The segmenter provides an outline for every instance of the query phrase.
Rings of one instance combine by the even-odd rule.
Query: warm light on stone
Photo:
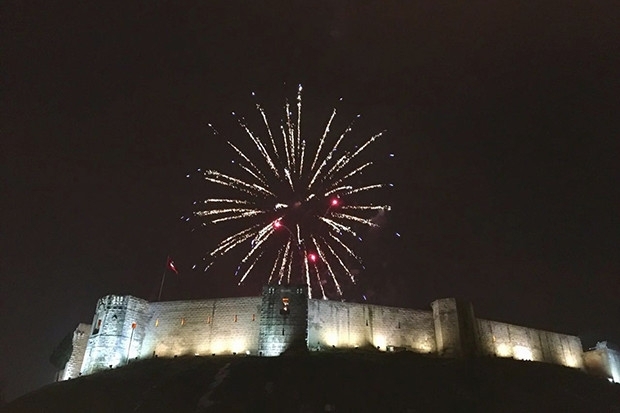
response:
[[[528,361],[532,361],[533,359],[532,352],[530,348],[523,346],[517,345],[512,348],[514,349],[513,350],[514,358],[520,360]]]
[[[620,355],[614,350],[602,348],[584,353],[578,337],[476,318],[471,305],[450,298],[433,301],[430,311],[308,298],[305,287],[267,286],[260,297],[250,297],[152,303],[130,296],[107,295],[98,301],[92,325],[80,324],[73,337],[73,353],[62,377],[66,379],[126,364],[135,358],[170,357],[186,355],[253,354],[265,356],[277,356],[295,346],[318,350],[372,346],[383,351],[409,351],[435,354],[442,357],[466,357],[488,355],[559,364],[592,372],[598,375],[620,382]]]

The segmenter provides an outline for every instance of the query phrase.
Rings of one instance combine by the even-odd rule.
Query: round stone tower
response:
[[[84,374],[89,374],[102,369],[112,368],[127,363],[129,359],[137,357],[140,353],[140,349],[146,330],[146,324],[148,320],[148,302],[131,296],[108,295],[98,300],[95,314],[93,319],[92,328],[88,342],[81,371]]]

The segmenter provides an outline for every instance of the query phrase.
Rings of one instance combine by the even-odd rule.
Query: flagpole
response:
[[[158,297],[158,301],[161,301],[161,296],[164,284],[166,273],[167,268],[166,268],[163,273],[161,282]]]

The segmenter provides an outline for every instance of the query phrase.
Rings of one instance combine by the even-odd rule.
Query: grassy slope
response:
[[[271,358],[245,357],[192,357],[172,359],[153,359],[133,363],[128,366],[65,382],[52,384],[13,401],[2,411],[11,412],[240,412],[322,412],[327,404],[335,406],[337,412],[455,412],[620,412],[620,387],[571,369],[538,363],[499,359],[481,359],[466,361],[441,359],[408,353],[391,354],[358,351],[346,352],[300,354]],[[216,375],[222,381],[215,386]]]

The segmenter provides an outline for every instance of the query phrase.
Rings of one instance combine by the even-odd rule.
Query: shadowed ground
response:
[[[210,357],[184,357],[173,359],[154,359],[135,362],[127,366],[65,382],[52,384],[15,400],[1,411],[9,413],[28,412],[279,412],[477,412],[620,412],[620,386],[569,368],[540,363],[491,358],[468,360],[453,360],[436,358],[405,352],[389,354],[358,350],[351,352],[310,353],[291,354],[273,358],[216,356]]]

